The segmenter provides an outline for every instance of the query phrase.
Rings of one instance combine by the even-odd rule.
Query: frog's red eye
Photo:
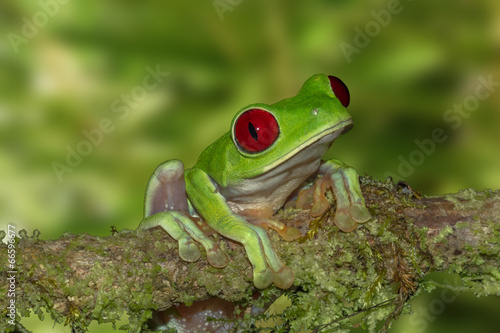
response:
[[[346,85],[338,78],[334,76],[328,76],[329,80],[330,80],[330,84],[334,94],[344,107],[348,106],[350,102],[350,96],[349,91]]]
[[[239,146],[249,152],[259,152],[264,150],[273,144],[278,136],[279,132],[279,127],[276,119],[270,112],[260,109],[250,109],[250,110],[243,112],[236,121],[234,127],[234,136]]]

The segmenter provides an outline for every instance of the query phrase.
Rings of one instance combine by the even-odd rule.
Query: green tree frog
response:
[[[354,169],[335,159],[325,161],[321,159],[335,139],[352,127],[352,119],[346,109],[350,101],[349,91],[344,83],[336,77],[317,74],[307,80],[296,96],[270,105],[259,103],[250,105],[242,109],[235,115],[229,131],[203,151],[193,168],[185,170],[181,161],[172,159],[158,166],[148,183],[145,199],[145,216],[138,228],[145,229],[160,226],[178,242],[180,258],[191,263],[201,258],[197,242],[205,248],[208,262],[215,267],[224,267],[230,261],[212,237],[207,235],[203,230],[201,219],[212,229],[219,234],[243,245],[253,269],[253,281],[257,288],[265,288],[272,284],[285,289],[292,285],[294,278],[293,271],[281,261],[272,244],[267,230],[272,227],[288,242],[301,237],[300,230],[271,219],[272,215],[280,209],[291,195],[303,186],[306,180],[316,176],[316,184],[310,190],[314,199],[310,215],[319,216],[330,206],[324,194],[327,189],[333,190],[337,207],[334,221],[341,230],[348,232],[371,218],[360,189],[358,174]]]

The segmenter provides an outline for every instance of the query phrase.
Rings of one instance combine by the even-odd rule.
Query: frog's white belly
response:
[[[326,152],[331,144],[341,132],[337,131],[319,139],[276,167],[256,177],[243,180],[239,184],[225,188],[220,188],[220,192],[226,199],[228,204],[233,211],[237,213],[244,210],[251,209],[263,209],[270,208],[275,212],[282,207],[288,197],[309,177],[317,172],[321,162],[321,158]]]

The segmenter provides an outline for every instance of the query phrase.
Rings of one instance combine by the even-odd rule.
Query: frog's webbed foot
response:
[[[185,189],[184,170],[182,162],[176,160],[172,160],[163,163],[156,169],[150,179],[146,193],[145,206],[145,216],[138,227],[141,229],[147,229],[159,226],[165,230],[171,237],[178,241],[180,257],[184,260],[190,262],[198,260],[201,254],[195,242],[202,244],[206,251],[208,260],[210,264],[216,267],[225,267],[229,261],[226,255],[214,241],[203,233],[193,219],[189,216],[188,212],[189,208]]]
[[[302,207],[307,200],[306,198],[312,196],[313,204],[311,208],[311,216],[316,217],[321,215],[328,209],[330,205],[325,195],[326,190],[332,189],[336,198],[337,207],[334,219],[335,224],[343,231],[348,232],[355,230],[358,224],[366,222],[371,218],[371,215],[366,207],[365,201],[362,195],[359,183],[359,177],[355,169],[346,165],[340,161],[334,159],[321,163],[320,172],[324,175],[317,180],[313,187],[309,189],[301,191],[297,200],[297,207]]]

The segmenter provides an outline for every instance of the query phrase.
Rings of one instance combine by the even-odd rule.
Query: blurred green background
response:
[[[0,8],[0,230],[10,223],[31,233],[35,228],[41,230],[43,239],[57,239],[64,231],[108,235],[111,227],[134,229],[142,217],[143,196],[150,174],[161,161],[174,158],[181,159],[188,168],[195,163],[200,152],[228,129],[233,116],[241,107],[254,102],[272,103],[295,94],[308,77],[316,73],[332,74],[342,78],[352,92],[350,110],[355,124],[353,130],[336,141],[326,157],[338,157],[361,172],[383,180],[389,173],[429,195],[456,191],[467,188],[500,188],[500,94],[494,86],[489,97],[453,121],[446,121],[447,110],[473,96],[480,76],[500,83],[500,3],[494,0],[392,1],[273,1],[266,0],[138,1],[3,0]],[[424,332],[436,332],[452,326],[455,332],[470,332],[469,321],[486,332],[495,315],[478,318],[471,309],[482,307],[500,312],[498,299],[471,301],[465,295],[446,308],[445,313],[428,322]],[[415,141],[429,139],[436,128],[442,128],[448,140],[437,144],[431,154],[420,153]],[[88,148],[88,154],[57,177],[53,163],[66,164],[67,149],[78,149]],[[140,90],[148,68],[168,73],[154,89]],[[84,147],[85,131],[97,130],[104,120],[109,131],[93,145]],[[404,318],[398,322],[396,332],[420,332]],[[401,161],[412,159],[414,170],[400,172]],[[416,299],[426,307],[433,295]],[[121,98],[132,93],[138,98],[127,103]],[[57,327],[49,332],[66,332],[67,328]],[[346,57],[345,48],[353,52]]]

